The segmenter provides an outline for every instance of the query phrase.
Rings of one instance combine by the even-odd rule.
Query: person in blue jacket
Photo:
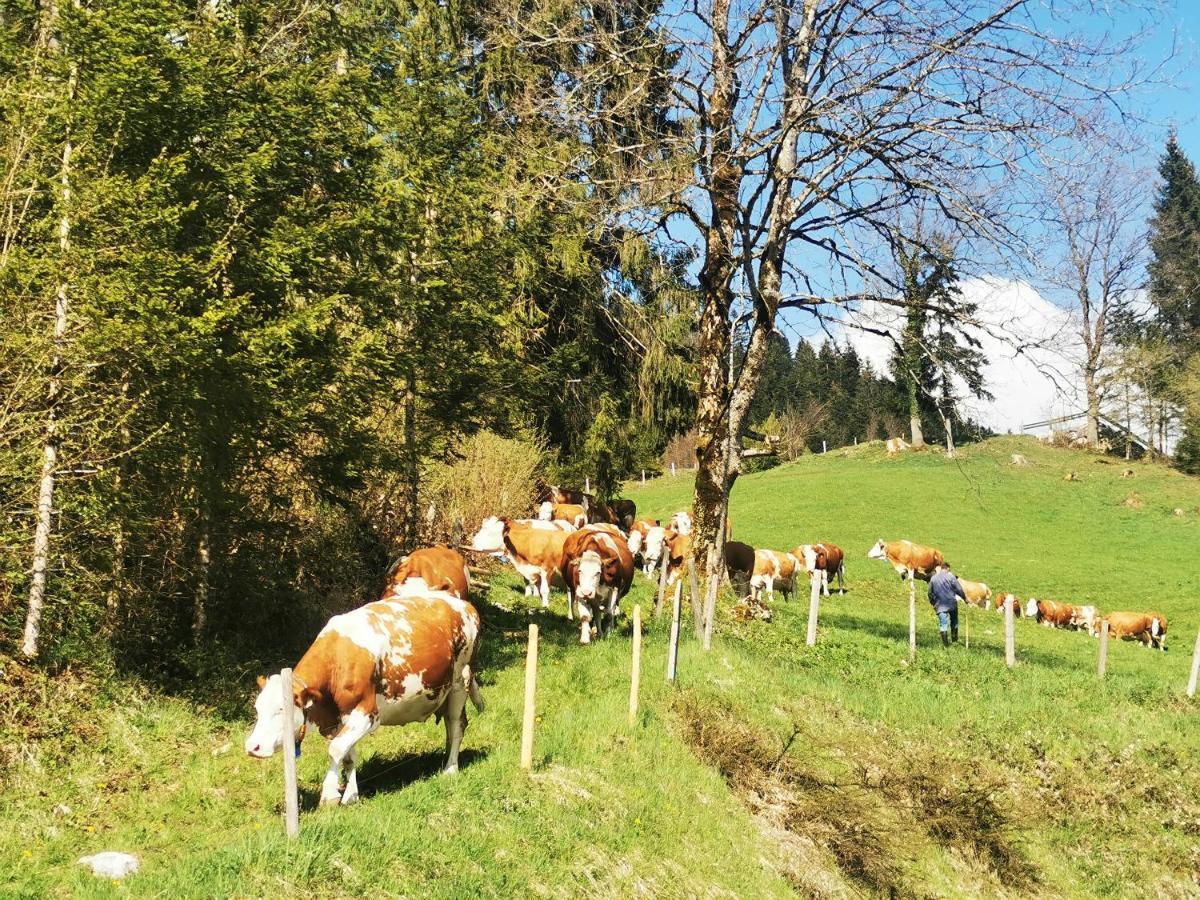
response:
[[[940,636],[944,647],[948,647],[951,640],[958,642],[958,598],[967,599],[961,584],[947,565],[943,564],[937,567],[929,582],[928,599],[938,616]]]

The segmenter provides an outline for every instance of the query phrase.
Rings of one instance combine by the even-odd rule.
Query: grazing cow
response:
[[[750,582],[751,596],[756,602],[760,602],[762,593],[765,589],[770,602],[774,602],[774,592],[777,582],[785,600],[789,600],[792,593],[794,576],[798,567],[802,568],[793,553],[781,553],[766,549],[754,550],[754,562]]]
[[[627,499],[622,498],[614,500],[610,507],[614,515],[615,524],[617,524],[627,531],[632,529],[636,519],[636,505],[634,501]]]
[[[902,438],[888,438],[885,445],[888,456],[893,457],[910,447]]]
[[[255,725],[244,743],[247,754],[264,760],[280,750],[290,753],[298,746],[311,722],[329,739],[330,766],[323,781],[320,804],[351,804],[359,798],[356,777],[356,744],[381,725],[403,725],[436,715],[445,721],[447,757],[444,772],[457,772],[460,742],[467,725],[465,706],[468,696],[478,711],[484,710],[474,667],[480,639],[480,618],[472,605],[449,592],[425,591],[390,597],[331,618],[294,668],[292,696],[284,697],[281,675],[259,678]],[[294,734],[284,735],[284,703],[294,704]],[[344,793],[338,782],[344,766],[346,776]]]
[[[540,595],[544,609],[549,606],[551,580],[560,568],[564,543],[571,534],[557,528],[549,529],[518,525],[511,520],[501,517],[491,517],[483,522],[479,530],[472,538],[471,549],[481,552],[505,554],[518,572],[526,581],[526,596]]]
[[[1167,622],[1166,617],[1158,613],[1139,613],[1123,611],[1114,612],[1095,620],[1093,625],[1094,633],[1098,635],[1101,631],[1103,622],[1108,621],[1110,637],[1118,639],[1129,637],[1138,640],[1149,648],[1156,647],[1165,652],[1166,648]]]
[[[883,560],[889,563],[902,578],[929,580],[937,566],[946,564],[942,553],[937,549],[916,544],[907,540],[887,542],[881,539],[867,554],[868,558]]]
[[[468,599],[469,574],[466,561],[460,553],[446,546],[417,549],[400,560],[389,578],[388,585],[384,592],[384,600],[389,594],[424,590],[447,591],[454,594],[464,601]]]
[[[1034,615],[1037,622],[1051,628],[1072,628],[1077,608],[1071,605],[1050,600],[1035,600],[1031,598],[1030,604],[1035,611]]]
[[[792,549],[792,554],[810,575],[816,572],[820,573],[822,593],[829,597],[829,574],[836,575],[840,594],[845,594],[844,581],[844,551],[830,541],[808,545],[802,545]]]
[[[634,569],[633,558],[619,532],[615,534],[603,525],[593,525],[580,530],[569,536],[564,545],[560,571],[568,593],[568,604],[578,606],[581,631],[580,643],[590,643],[593,617],[592,604],[596,604],[597,633],[602,638],[605,632],[604,621],[607,612],[609,630],[614,627],[620,599],[628,592],[632,584]]]
[[[966,602],[974,606],[987,609],[993,593],[990,587],[985,583],[971,581],[960,577],[958,580],[962,587],[966,596]]]
[[[1022,604],[1016,596],[1009,592],[1000,591],[995,593],[993,597],[993,607],[997,612],[1004,613],[1005,605],[1011,597],[1013,605],[1014,616],[1018,618],[1025,614]]]
[[[1074,629],[1086,631],[1089,635],[1093,633],[1097,612],[1095,605],[1072,606],[1072,617],[1069,625]]]
[[[647,520],[643,519],[634,523],[629,539],[629,548],[635,557],[641,556],[643,573],[649,578],[653,578],[654,571],[662,557],[664,541],[666,540],[666,530],[659,524],[658,520]]]
[[[550,520],[563,520],[570,523],[576,528],[581,528],[589,522],[589,512],[584,506],[575,504],[553,504],[551,512]]]
[[[673,531],[681,535],[690,535],[693,525],[693,521],[691,515],[686,511],[678,511],[672,515],[668,527]]]

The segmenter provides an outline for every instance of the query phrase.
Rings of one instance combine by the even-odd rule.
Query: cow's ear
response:
[[[257,677],[257,683],[260,690],[264,688],[269,680],[265,676],[261,675]]]
[[[306,687],[298,692],[297,699],[301,708],[306,710],[310,708],[318,697],[318,692],[310,687]]]

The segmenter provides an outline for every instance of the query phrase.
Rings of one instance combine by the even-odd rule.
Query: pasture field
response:
[[[735,538],[779,550],[819,538],[846,548],[849,594],[823,601],[819,647],[803,646],[807,596],[777,602],[773,622],[734,622],[724,607],[711,654],[685,638],[676,688],[665,685],[666,620],[649,618],[653,589],[641,575],[625,610],[640,601],[647,618],[641,719],[627,726],[629,632],[581,649],[556,591],[549,616],[529,609],[508,570],[497,575],[483,612],[486,713],[472,715],[458,776],[438,776],[444,731],[433,723],[379,731],[361,744],[360,804],[344,809],[314,809],[326,758],[321,738],[309,736],[300,760],[302,836],[291,844],[282,836],[280,760],[262,764],[241,752],[256,667],[228,673],[228,693],[207,684],[190,696],[164,696],[135,683],[66,675],[51,680],[4,660],[0,743],[8,765],[0,800],[0,892],[8,896],[780,897],[791,896],[1200,897],[1200,702],[1183,695],[1200,612],[1196,557],[1200,527],[1200,483],[1155,465],[1133,463],[1136,478],[1121,479],[1124,464],[1007,437],[962,449],[956,461],[931,451],[887,460],[877,444],[807,459],[738,480],[731,505]],[[907,664],[907,591],[888,567],[864,556],[878,538],[908,538],[940,547],[960,574],[1018,594],[1166,614],[1170,653],[1113,643],[1106,681],[1095,678],[1097,642],[1084,635],[1017,622],[1017,668],[1005,669],[1001,616],[972,610],[970,647],[941,648],[927,603],[919,596],[919,657]],[[543,627],[534,775],[517,770],[525,629],[532,614]],[[690,484],[683,475],[629,488],[642,514],[665,515],[689,502]],[[105,848],[139,854],[143,871],[120,885],[97,881],[73,860]],[[1015,450],[1031,459],[1027,469],[1008,464]]]

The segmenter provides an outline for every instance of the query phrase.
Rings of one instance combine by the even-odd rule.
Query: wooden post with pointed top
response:
[[[298,787],[296,766],[295,725],[294,720],[295,706],[293,698],[293,674],[291,668],[284,668],[281,672],[281,685],[283,704],[283,746],[282,750],[284,774],[285,808],[285,828],[289,839],[297,837],[299,832],[298,809]]]
[[[916,652],[916,619],[915,586],[914,575],[912,571],[909,572],[909,661],[915,660]]]
[[[524,709],[520,757],[520,767],[527,772],[532,768],[533,736],[535,720],[535,700],[537,671],[538,637],[539,632],[537,624],[531,623],[529,627],[526,666]]]
[[[1099,644],[1098,677],[1103,679],[1106,674],[1109,634],[1110,623],[1106,620],[1102,620]]]
[[[1187,689],[1187,697],[1194,697],[1197,690],[1197,683],[1200,678],[1200,631],[1198,631],[1192,662],[1189,681]]]
[[[629,723],[632,728],[636,723],[638,710],[641,662],[641,644],[642,632],[640,604],[635,604],[633,614],[632,651],[631,684],[629,707]]]
[[[1016,600],[1011,594],[1005,602],[1005,647],[1006,663],[1009,668],[1015,667],[1015,626],[1014,607]]]

